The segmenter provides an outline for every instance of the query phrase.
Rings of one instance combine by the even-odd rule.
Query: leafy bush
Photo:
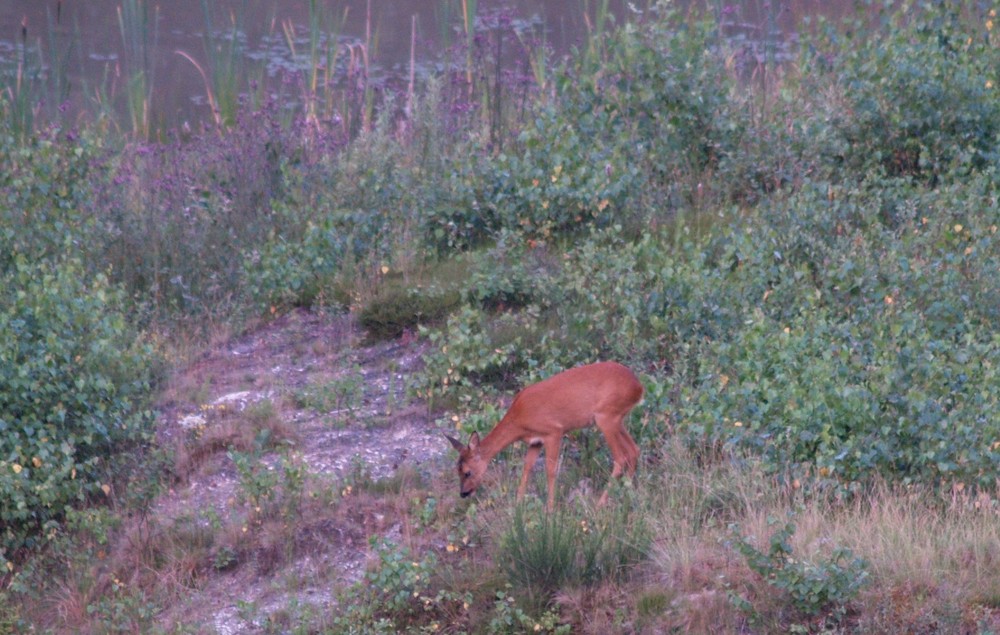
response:
[[[843,90],[846,104],[837,104],[837,112],[830,113],[845,142],[838,146],[849,166],[863,171],[878,166],[890,175],[911,175],[928,181],[955,169],[978,169],[995,164],[997,157],[995,139],[1000,129],[1000,107],[994,93],[998,88],[996,36],[992,29],[992,20],[978,11],[971,20],[966,3],[952,2],[922,3],[919,9],[904,10],[873,33],[861,28],[856,37],[844,41],[834,80]]]
[[[349,238],[343,225],[329,216],[318,224],[309,224],[300,238],[296,239],[284,236],[274,236],[257,249],[244,253],[243,275],[247,283],[247,291],[254,304],[261,309],[266,309],[290,306],[309,306],[335,290],[336,279],[342,272],[342,264],[348,248]]]
[[[988,178],[975,185],[931,195],[872,188],[830,202],[808,191],[766,212],[760,222],[732,235],[720,251],[721,264],[736,263],[731,283],[745,276],[766,284],[741,302],[742,323],[702,350],[703,367],[712,367],[714,376],[690,395],[699,402],[680,416],[693,430],[751,447],[767,456],[767,465],[776,470],[815,462],[820,472],[851,483],[876,473],[906,480],[934,481],[958,479],[986,484],[996,460],[991,447],[1000,431],[985,413],[992,410],[997,394],[977,388],[995,383],[997,310],[990,280],[998,267],[997,208],[984,191],[993,191]]]
[[[405,626],[422,625],[427,630],[439,630],[443,619],[457,620],[467,610],[472,600],[471,593],[459,593],[440,587],[437,583],[438,560],[433,553],[426,553],[418,561],[406,546],[399,546],[389,540],[372,537],[368,542],[377,560],[375,566],[366,572],[363,580],[353,586],[341,601],[345,609],[333,620],[334,632],[392,633],[407,630]]]
[[[44,131],[25,140],[19,139],[0,126],[0,164],[5,165],[0,177],[0,268],[0,275],[14,268],[18,255],[30,261],[53,257],[69,252],[81,256],[99,253],[108,238],[102,231],[100,216],[86,213],[96,178],[101,172],[94,167],[101,151],[89,134],[80,138],[60,135],[56,130]]]
[[[787,523],[771,535],[767,553],[762,552],[743,536],[736,536],[733,543],[737,551],[746,558],[747,565],[769,585],[786,594],[795,610],[808,617],[828,615],[839,621],[844,617],[849,603],[869,580],[867,564],[863,559],[855,557],[850,550],[842,547],[835,548],[829,558],[816,562],[792,558],[793,551],[789,542],[796,529],[793,523]],[[753,604],[746,599],[733,596],[738,605],[754,614]]]
[[[421,328],[421,333],[426,335],[434,348],[425,357],[425,366],[418,381],[417,393],[430,400],[437,396],[455,396],[484,384],[509,385],[524,364],[524,352],[521,346],[521,336],[517,334],[518,326],[525,327],[530,319],[530,310],[520,314],[508,314],[501,316],[497,323],[507,322],[512,325],[509,332],[514,334],[506,338],[493,324],[482,310],[462,305],[447,321],[446,325],[435,329]]]
[[[18,256],[4,281],[5,290],[0,308],[0,530],[0,558],[11,558],[16,549],[36,543],[39,529],[59,520],[68,505],[110,491],[110,484],[118,470],[112,457],[125,448],[146,439],[152,422],[151,413],[142,408],[150,390],[152,353],[125,320],[123,296],[101,275],[89,276],[75,259],[30,263]]]

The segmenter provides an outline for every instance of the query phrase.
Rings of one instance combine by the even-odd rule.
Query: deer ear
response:
[[[471,436],[469,440],[468,446],[471,450],[475,450],[479,446],[480,440],[478,432],[474,432]]]
[[[448,435],[444,435],[450,442],[455,450],[462,451],[465,447],[461,442],[454,438]]]

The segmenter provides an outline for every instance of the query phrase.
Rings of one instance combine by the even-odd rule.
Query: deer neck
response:
[[[488,462],[499,452],[523,437],[522,432],[505,416],[490,433],[487,434],[481,441],[479,445],[479,451],[482,458]]]

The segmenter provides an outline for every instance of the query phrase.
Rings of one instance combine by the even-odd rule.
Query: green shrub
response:
[[[504,231],[500,233],[494,246],[469,256],[474,268],[465,286],[464,294],[469,303],[487,311],[516,310],[541,301],[549,271],[548,254],[544,244],[534,242],[517,232]]]
[[[809,189],[767,209],[750,224],[719,243],[717,264],[734,270],[715,282],[727,286],[749,279],[749,294],[735,294],[734,318],[700,349],[700,368],[712,374],[686,378],[694,390],[682,393],[685,428],[760,451],[771,470],[813,466],[850,484],[875,475],[928,482],[958,479],[986,485],[996,461],[992,445],[1000,432],[990,416],[998,395],[976,388],[994,384],[998,351],[996,295],[989,281],[997,275],[1000,249],[994,229],[999,218],[989,178],[935,194],[895,189],[882,182],[834,199]]]
[[[415,630],[420,625],[425,630],[438,630],[446,619],[454,622],[467,618],[464,614],[472,601],[471,593],[452,591],[440,585],[438,571],[441,565],[434,554],[428,552],[419,558],[404,546],[399,546],[389,540],[372,537],[368,542],[377,560],[375,566],[366,572],[363,580],[352,587],[340,600],[344,608],[333,620],[333,633],[391,633]]]
[[[833,80],[843,89],[845,104],[839,102],[831,116],[845,143],[838,146],[848,167],[863,171],[877,166],[890,175],[909,175],[930,181],[953,169],[976,170],[996,163],[997,155],[995,139],[1000,129],[1000,105],[995,97],[998,82],[996,36],[986,25],[989,20],[984,10],[969,11],[967,3],[950,2],[920,3],[920,7],[902,11],[874,32],[862,29],[843,42]]]
[[[430,400],[438,396],[455,396],[487,384],[511,387],[529,352],[521,346],[522,336],[532,320],[531,308],[520,314],[503,314],[494,322],[482,310],[462,305],[448,320],[444,327],[434,329],[422,328],[421,333],[427,336],[433,347],[425,357],[425,366],[418,381],[417,393]],[[505,323],[510,325],[509,336],[504,336],[500,328]]]
[[[618,163],[612,163],[617,178],[626,178],[637,187],[631,204],[641,203],[645,211],[660,215],[668,209],[686,206],[706,170],[712,169],[731,149],[740,136],[742,124],[730,99],[732,78],[726,67],[724,46],[714,20],[682,12],[669,3],[661,1],[650,7],[650,19],[631,24],[594,38],[587,55],[578,56],[576,65],[558,79],[561,116],[581,126],[590,142],[623,158],[628,169],[618,177]]]
[[[124,319],[124,298],[102,275],[90,276],[76,259],[30,263],[18,256],[10,273],[3,278],[5,290],[0,307],[0,530],[0,557],[9,559],[17,549],[37,543],[39,529],[61,519],[67,506],[110,491],[110,482],[120,470],[113,459],[118,452],[147,438],[153,418],[143,407],[150,389],[152,353]]]
[[[333,291],[339,274],[346,249],[347,238],[340,227],[328,219],[320,225],[309,224],[300,240],[295,240],[276,235],[256,250],[244,254],[243,275],[247,283],[247,291],[253,303],[261,310],[289,306],[309,306]]]
[[[746,558],[747,565],[767,583],[785,594],[796,612],[807,617],[828,615],[838,622],[844,618],[848,605],[869,580],[867,564],[863,559],[855,557],[849,549],[837,546],[828,558],[813,562],[792,557],[793,551],[789,541],[796,531],[793,523],[787,523],[771,535],[767,553],[762,552],[744,537],[737,535],[733,543],[737,551]],[[732,596],[738,606],[754,615],[755,611],[753,604],[744,598]]]
[[[545,610],[537,620],[527,613],[519,606],[515,597],[507,591],[497,591],[493,614],[485,631],[491,635],[499,635],[511,633],[551,633],[555,635],[567,635],[572,632],[572,624],[563,624],[556,609]]]
[[[70,141],[50,131],[24,140],[9,135],[0,126],[0,165],[5,166],[0,176],[0,193],[3,203],[0,207],[0,275],[15,268],[15,261],[20,255],[30,261],[54,257],[68,253],[83,257],[101,253],[108,236],[102,229],[100,216],[86,212],[91,197],[95,178],[101,173],[96,167],[99,150],[89,135]]]

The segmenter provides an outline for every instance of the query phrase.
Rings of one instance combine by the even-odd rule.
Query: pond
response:
[[[144,68],[152,120],[168,126],[209,117],[209,75],[222,69],[240,75],[244,84],[254,79],[261,83],[286,81],[290,72],[306,72],[314,63],[309,54],[312,37],[323,51],[328,40],[339,43],[339,65],[353,56],[366,56],[368,77],[375,82],[406,82],[411,71],[423,74],[447,62],[446,52],[464,42],[467,16],[471,13],[478,32],[489,28],[489,20],[506,19],[519,38],[512,46],[538,46],[543,42],[557,57],[582,44],[599,19],[599,0],[509,0],[505,2],[462,0],[174,0],[159,2],[143,0],[45,0],[0,0],[0,89],[16,90],[30,79],[43,87],[33,99],[44,104],[39,110],[60,107],[72,111],[93,111],[95,103],[113,111],[121,109],[136,68]],[[747,49],[763,56],[764,44],[785,46],[804,16],[840,17],[852,11],[853,1],[789,0],[785,2],[693,0],[678,3],[685,9],[693,4],[716,13],[727,36],[747,42]],[[640,18],[649,8],[650,0],[606,0],[607,14],[617,21]]]

